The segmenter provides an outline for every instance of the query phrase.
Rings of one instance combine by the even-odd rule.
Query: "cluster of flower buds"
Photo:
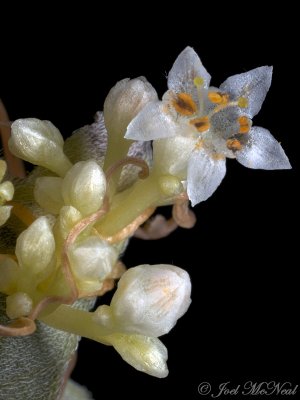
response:
[[[179,226],[189,228],[195,224],[195,218],[188,206],[190,200],[193,206],[210,197],[224,178],[226,171],[226,157],[235,158],[246,167],[268,169],[289,169],[290,164],[281,146],[266,129],[252,126],[252,119],[260,109],[271,83],[272,67],[262,67],[229,78],[218,88],[210,86],[210,77],[194,50],[188,47],[179,55],[168,76],[168,90],[160,101],[155,90],[144,77],[122,80],[111,89],[105,101],[103,113],[98,113],[97,120],[93,125],[80,129],[65,141],[57,128],[51,122],[30,118],[13,122],[9,148],[14,155],[37,166],[27,178],[16,181],[15,188],[9,180],[0,184],[0,225],[8,225],[17,238],[14,252],[4,252],[0,259],[0,291],[7,296],[7,315],[11,320],[10,325],[0,325],[0,335],[13,336],[31,334],[36,328],[34,320],[38,318],[52,327],[90,338],[114,347],[127,362],[139,370],[158,377],[164,377],[169,373],[166,365],[167,350],[158,337],[169,332],[190,305],[191,284],[188,274],[180,268],[169,265],[144,265],[131,268],[126,271],[120,259],[130,237],[151,238],[163,237]],[[71,306],[77,299],[100,295],[113,288],[114,280],[121,278],[110,305],[102,305],[94,312],[80,310]],[[169,221],[158,215],[146,223],[158,206],[173,205],[172,217]],[[6,173],[6,163],[0,159],[0,182]]]

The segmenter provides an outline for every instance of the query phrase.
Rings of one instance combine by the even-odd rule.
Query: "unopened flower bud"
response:
[[[5,161],[4,160],[0,160],[0,226],[4,225],[9,218],[11,213],[12,207],[13,206],[6,205],[4,204],[8,201],[12,200],[14,193],[14,187],[12,183],[8,181],[6,181],[1,183],[5,175],[7,169],[7,165]]]
[[[117,290],[113,297],[110,307],[102,308],[101,305],[95,313],[95,321],[119,332],[135,333],[147,336],[157,337],[167,333],[171,330],[178,320],[187,310],[191,302],[190,296],[191,290],[191,284],[189,276],[187,272],[175,266],[162,264],[160,265],[143,265],[127,270],[119,281]]]
[[[6,298],[6,313],[10,319],[13,319],[29,315],[32,309],[32,305],[33,305],[32,299],[28,296],[28,294],[22,292],[18,292],[11,295]]]
[[[152,101],[157,100],[157,93],[150,83],[144,77],[140,77],[131,80],[127,78],[120,81],[111,89],[104,103],[104,114],[105,124],[108,131],[111,134],[119,135],[123,137],[128,125],[131,121],[145,105]]]
[[[55,223],[55,228],[56,228],[55,232],[59,232],[60,237],[64,240],[66,239],[71,230],[83,217],[81,213],[75,208],[71,206],[65,206],[61,208],[59,216],[56,225]]]
[[[48,221],[46,217],[40,217],[35,221],[24,231],[18,237],[16,245],[16,253],[20,266],[28,271],[35,277],[45,277],[51,270],[55,247],[54,237]]]
[[[6,181],[0,184],[0,205],[4,204],[7,200],[8,201],[12,200],[14,193],[14,187],[12,183],[8,181]]]
[[[66,205],[71,205],[80,211],[84,215],[88,215],[98,210],[102,205],[106,190],[106,181],[105,176],[100,166],[93,160],[81,161],[75,164],[68,172],[63,180],[62,191],[63,198]]]
[[[117,260],[117,253],[113,247],[96,236],[89,236],[89,237],[73,245],[70,249],[68,253],[73,273],[77,279],[78,284],[83,288],[87,285],[86,289],[90,286],[96,284],[97,287],[111,272],[113,267]]]
[[[159,378],[165,378],[168,374],[168,370],[166,362],[168,357],[167,349],[159,339],[152,337],[147,337],[139,335],[113,334],[107,338],[125,361],[136,369],[140,371]]]
[[[9,148],[14,155],[24,160],[36,165],[42,166],[56,173],[61,176],[65,175],[72,165],[63,152],[63,138],[58,129],[49,121],[43,121],[33,118],[29,118],[25,119],[17,119],[12,125],[12,135],[9,141]]]
[[[180,194],[184,190],[181,181],[176,177],[172,175],[161,175],[159,179],[159,184],[161,192],[166,196],[172,197]]]
[[[0,206],[0,226],[4,225],[6,223],[10,216],[12,208],[14,207],[10,206]]]

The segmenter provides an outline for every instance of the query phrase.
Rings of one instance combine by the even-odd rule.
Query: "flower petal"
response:
[[[174,136],[179,133],[180,129],[180,125],[176,123],[173,119],[172,115],[168,113],[168,111],[165,106],[162,102],[155,102],[149,104],[132,120],[128,126],[125,136],[126,139],[140,140],[145,141],[157,139],[170,137]]]
[[[272,72],[273,68],[269,66],[264,66],[251,70],[245,73],[234,75],[225,80],[220,87],[220,91],[228,93],[236,99],[240,97],[245,97],[248,101],[248,107],[243,108],[243,114],[251,118],[257,114],[261,108],[263,102],[270,87],[272,78]]]
[[[291,167],[290,163],[284,151],[281,146],[271,134],[268,130],[260,127],[254,127],[249,131],[248,141],[241,151],[236,152],[236,159],[243,165],[249,168],[256,169],[274,170],[277,169],[290,169]]]
[[[226,165],[224,156],[221,158],[216,155],[208,153],[203,147],[202,149],[196,150],[192,153],[188,166],[187,181],[187,192],[193,206],[208,199],[215,191],[225,176],[226,170]]]
[[[177,93],[181,93],[182,92],[192,94],[195,92],[196,88],[193,80],[197,77],[201,77],[204,81],[203,88],[208,88],[210,82],[211,76],[204,67],[199,57],[195,51],[190,47],[186,47],[179,55],[175,61],[169,73],[168,78],[168,85],[169,89]]]

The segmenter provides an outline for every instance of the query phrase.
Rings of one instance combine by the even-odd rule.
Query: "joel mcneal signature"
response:
[[[212,398],[217,398],[223,396],[227,396],[242,395],[246,396],[257,395],[268,395],[266,396],[275,395],[296,395],[299,385],[295,385],[288,381],[282,382],[271,381],[269,382],[264,381],[262,382],[258,382],[248,381],[242,384],[234,385],[229,381],[220,384],[214,388],[209,382],[201,382],[198,386],[198,394],[205,396],[209,396]]]

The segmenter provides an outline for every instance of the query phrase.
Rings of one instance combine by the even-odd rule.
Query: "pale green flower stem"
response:
[[[74,334],[91,339],[106,345],[111,344],[104,339],[104,337],[110,335],[112,331],[101,325],[93,320],[93,313],[91,312],[80,310],[67,305],[60,305],[55,311],[45,316],[39,316],[39,320],[54,328],[70,333]]]
[[[104,162],[103,169],[105,172],[111,166],[120,160],[124,159],[127,155],[132,142],[131,140],[125,140],[123,137],[125,133],[121,136],[116,132],[109,132],[108,137],[107,151]],[[114,194],[117,188],[117,184],[118,184],[122,169],[121,168],[115,172],[111,179],[109,187],[110,194]]]
[[[153,172],[151,172],[148,178],[142,180],[138,180],[134,186],[119,194],[115,195],[111,207],[111,209],[99,223],[95,225],[100,234],[104,236],[112,236],[120,231],[128,225],[144,212],[148,207],[155,207],[163,201],[164,195],[160,189],[159,182],[159,175]]]

